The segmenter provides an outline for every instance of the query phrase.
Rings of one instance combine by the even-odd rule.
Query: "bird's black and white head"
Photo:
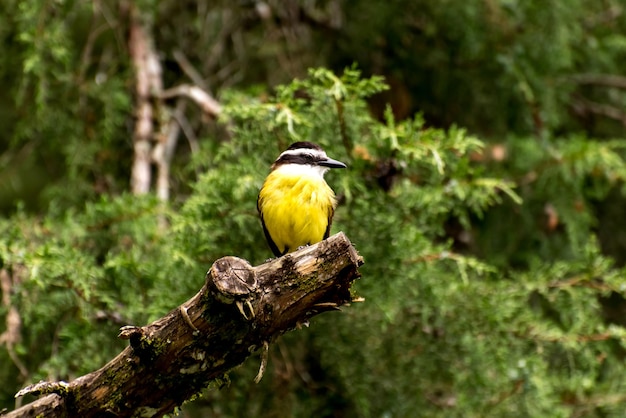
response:
[[[272,170],[278,170],[305,175],[310,175],[314,174],[322,177],[330,168],[346,168],[346,164],[328,157],[324,150],[319,145],[309,142],[296,142],[291,145],[285,151],[281,153],[272,166]]]

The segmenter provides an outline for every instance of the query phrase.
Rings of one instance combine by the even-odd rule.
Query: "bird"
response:
[[[336,205],[336,195],[324,179],[324,174],[331,168],[347,168],[343,162],[329,158],[324,150],[317,144],[310,142],[295,142],[279,155],[272,165],[271,170],[260,190],[257,201],[257,206],[266,240],[275,257],[280,257],[301,247],[314,244],[328,238]]]

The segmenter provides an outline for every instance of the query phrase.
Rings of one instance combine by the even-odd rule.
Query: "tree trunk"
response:
[[[120,337],[129,340],[130,345],[101,369],[78,378],[71,382],[42,382],[23,389],[15,396],[48,394],[36,401],[7,414],[2,418],[31,416],[62,417],[160,417],[200,392],[211,382],[223,378],[226,373],[260,348],[267,350],[268,344],[285,332],[305,323],[316,314],[351,303],[350,285],[359,277],[358,267],[364,262],[344,234],[339,233],[322,242],[255,267],[237,257],[225,257],[216,261],[206,276],[206,283],[195,296],[162,318],[144,327],[127,326],[122,328]],[[266,358],[264,354],[258,379],[264,370]]]

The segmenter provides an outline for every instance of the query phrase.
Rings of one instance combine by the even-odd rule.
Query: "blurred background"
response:
[[[622,417],[626,411],[626,282],[624,276],[626,237],[624,182],[626,178],[626,4],[621,0],[468,0],[134,1],[5,0],[0,5],[0,381],[0,408],[13,409],[17,390],[41,379],[70,380],[102,366],[126,345],[115,338],[120,325],[149,323],[194,295],[215,258],[237,255],[258,264],[270,257],[256,213],[256,196],[274,158],[293,141],[310,140],[321,144],[331,157],[347,162],[350,169],[326,176],[340,199],[332,232],[344,231],[366,259],[354,291],[366,302],[314,318],[309,328],[287,334],[271,344],[268,371],[259,385],[253,382],[259,363],[257,355],[229,375],[231,383],[183,406],[180,417],[487,417]]]

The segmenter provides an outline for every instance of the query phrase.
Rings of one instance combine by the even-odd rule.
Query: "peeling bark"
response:
[[[344,234],[339,233],[322,242],[254,267],[244,260],[234,257],[225,257],[217,260],[207,274],[205,284],[195,296],[162,318],[144,327],[127,326],[122,328],[120,338],[128,339],[130,345],[104,367],[70,382],[42,382],[22,390],[15,396],[46,394],[43,398],[7,414],[4,418],[43,415],[49,417],[76,416],[84,417],[160,417],[200,392],[210,383],[221,380],[229,370],[240,364],[260,347],[267,351],[268,344],[287,331],[307,322],[310,318],[324,311],[335,310],[353,301],[350,292],[351,283],[359,277],[358,267],[364,262]]]

